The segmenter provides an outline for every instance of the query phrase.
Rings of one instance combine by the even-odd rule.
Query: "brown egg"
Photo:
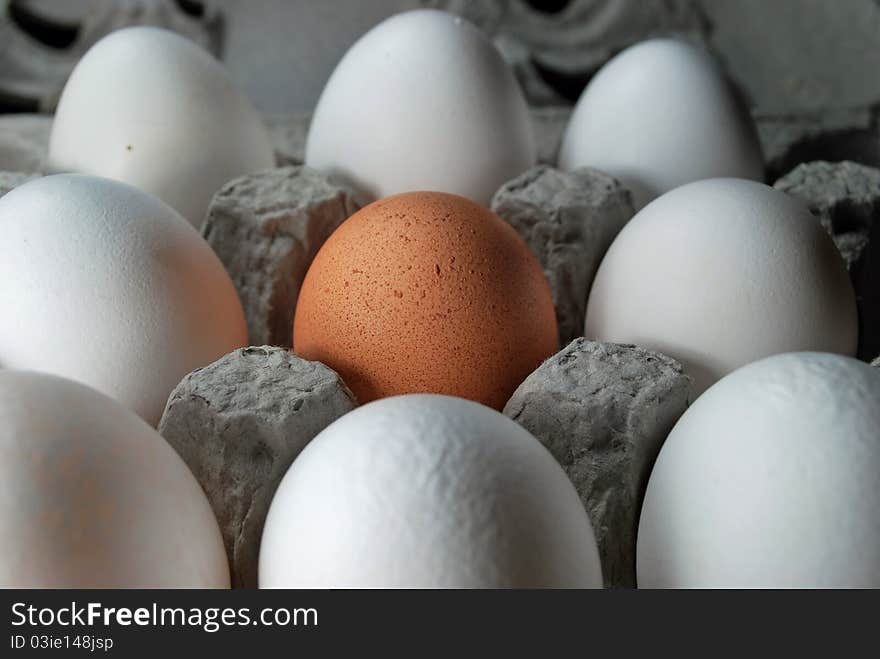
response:
[[[302,357],[323,362],[339,373],[361,402],[403,393],[429,392],[460,396],[500,409],[527,375],[557,350],[557,325],[549,287],[537,261],[515,230],[489,210],[461,196],[432,192],[412,192],[385,198],[367,206],[343,223],[321,248],[307,274],[300,292],[294,320],[294,351]]]

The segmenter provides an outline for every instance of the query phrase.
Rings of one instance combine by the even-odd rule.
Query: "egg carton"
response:
[[[344,185],[300,164],[310,114],[265,117],[274,140],[277,168],[232,180],[214,195],[202,232],[228,270],[242,301],[253,346],[236,351],[186,376],[171,394],[159,425],[160,433],[178,450],[205,490],[221,526],[235,587],[254,587],[260,535],[271,500],[280,479],[299,452],[320,431],[358,404],[338,374],[322,364],[302,360],[286,349],[292,344],[292,316],[303,277],[325,238],[365,202]],[[548,447],[576,487],[595,531],[607,587],[635,586],[635,542],[639,510],[649,471],[664,439],[687,406],[691,381],[679,362],[664,355],[637,347],[591,342],[583,338],[584,307],[592,279],[607,247],[634,212],[630,192],[610,176],[595,170],[559,171],[553,167],[570,108],[552,106],[531,108],[542,164],[503,185],[490,203],[493,210],[514,226],[539,259],[555,300],[561,350],[523,381],[503,410]],[[877,223],[880,171],[853,162],[807,162],[776,182],[776,187],[807,201],[843,254],[858,293],[862,334],[861,357],[870,358],[880,352],[877,312]],[[772,176],[783,173],[802,160],[854,158],[874,164],[877,134],[872,111],[855,111],[760,115],[758,124]],[[0,173],[0,195],[42,170],[49,118],[24,115],[0,118],[0,169],[6,160],[16,172]],[[535,82],[536,52],[545,49],[544,74],[552,68],[554,43],[541,44],[539,35],[525,48],[506,37],[521,28],[495,12],[501,3],[479,4],[508,58],[520,62],[517,71],[532,99],[559,102],[560,96],[543,96]],[[476,5],[438,2],[464,13]]]
[[[302,279],[315,253],[331,231],[364,203],[352,189],[304,166],[296,165],[245,176],[230,182],[212,200],[202,231],[228,269],[245,307],[253,343],[292,346],[291,317]],[[503,185],[492,199],[490,208],[514,227],[539,259],[552,291],[562,345],[583,334],[584,305],[594,274],[607,248],[634,212],[630,193],[612,177],[591,168],[565,172],[541,164]],[[877,256],[873,256],[880,209],[880,170],[850,162],[830,163],[821,161],[803,164],[775,183],[777,188],[805,201],[832,237],[847,265],[857,296],[861,326],[860,358],[868,360],[880,352],[880,326],[876,285]]]
[[[503,411],[526,427],[553,453],[577,488],[595,529],[607,587],[635,586],[635,543],[638,515],[650,468],[665,437],[687,405],[690,381],[680,364],[667,356],[633,346],[593,343],[582,338],[584,306],[595,271],[608,246],[633,213],[631,194],[613,178],[592,168],[566,173],[541,164],[501,186],[490,207],[515,227],[539,259],[552,289],[563,349],[531,374],[516,391]],[[251,463],[268,459],[261,447],[290,441],[285,451],[271,450],[271,472],[278,481],[305,441],[288,426],[292,408],[301,410],[297,420],[318,432],[345,411],[340,406],[320,403],[323,398],[355,402],[342,381],[331,370],[324,373],[321,387],[303,386],[296,375],[308,365],[281,348],[259,347],[238,351],[187,378],[171,396],[159,429],[165,438],[183,451],[195,473],[210,472],[201,479],[215,508],[221,515],[235,586],[254,587],[259,533],[275,484]],[[302,279],[321,242],[362,203],[346,186],[300,164],[240,177],[215,194],[202,231],[227,266],[248,314],[252,341],[291,346],[291,316]],[[854,276],[868,262],[870,231],[879,212],[880,186],[874,185],[880,171],[850,162],[805,164],[777,184],[780,188],[807,201],[846,255]],[[250,384],[242,389],[243,402],[235,403],[237,383],[261,378],[268,372],[290,380],[282,397],[260,403],[283,413],[273,421],[249,410]],[[211,447],[232,440],[223,434],[242,429],[242,423],[261,429],[248,435],[247,445],[229,455],[230,464],[218,463]],[[221,473],[241,474],[243,489],[253,491],[253,507],[242,507],[239,490],[219,486]],[[219,434],[199,438],[204,452],[190,450],[196,429],[223,429]],[[244,511],[248,517],[230,515],[228,511]],[[861,221],[843,219],[854,212]]]
[[[220,522],[235,587],[254,587],[260,534],[274,489],[297,454],[320,430],[357,405],[353,395],[333,370],[290,353],[292,316],[302,279],[325,238],[365,202],[343,184],[300,164],[290,164],[231,180],[215,194],[201,232],[229,271],[245,309],[252,347],[238,350],[185,377],[170,397],[159,425],[160,433],[178,450],[202,485]],[[524,380],[503,411],[528,429],[553,453],[575,485],[595,528],[606,586],[629,587],[635,584],[635,541],[639,508],[650,468],[663,441],[688,404],[689,378],[679,363],[667,356],[633,346],[593,343],[582,338],[584,306],[593,277],[605,250],[634,212],[630,193],[613,178],[592,168],[564,173],[545,163],[502,185],[492,201],[492,209],[514,226],[540,260],[555,300],[562,350]],[[878,337],[876,319],[866,305],[878,306],[870,288],[871,244],[880,202],[880,171],[853,163],[805,162],[776,183],[777,187],[806,201],[841,249],[859,293],[864,337]],[[275,152],[279,164],[301,160],[306,115],[274,119]],[[0,194],[38,175],[32,172],[0,175]],[[558,144],[559,120],[542,137],[544,144]],[[537,123],[547,116],[546,108],[533,111]]]
[[[213,199],[202,232],[227,266],[242,298],[254,342],[275,345],[242,349],[187,377],[171,396],[159,429],[198,474],[221,520],[235,586],[254,587],[259,533],[275,485],[306,441],[293,425],[319,431],[348,409],[337,401],[356,402],[334,371],[322,371],[321,387],[300,380],[300,374],[316,367],[279,346],[291,346],[291,316],[302,279],[324,238],[362,204],[353,191],[306,166],[294,165],[242,177],[227,184]],[[667,356],[633,346],[593,343],[582,338],[585,302],[595,271],[608,246],[633,213],[631,194],[613,178],[592,168],[565,173],[543,164],[504,184],[492,200],[492,209],[514,226],[536,254],[548,278],[556,307],[562,350],[526,378],[503,411],[527,428],[553,453],[577,488],[595,529],[607,587],[635,586],[635,543],[638,513],[651,465],[666,435],[687,406],[690,382],[681,365]],[[807,177],[792,173],[792,180],[803,182],[788,191],[811,202],[814,212],[832,217],[861,193],[863,208],[871,209],[880,192],[869,184],[880,172],[851,163],[806,165]],[[269,388],[256,406],[251,384],[265,377],[285,379],[286,386]],[[238,447],[218,463],[213,447],[231,442]],[[836,237],[853,223],[827,221],[823,224]],[[222,486],[221,474],[236,474],[237,488]],[[877,213],[871,210],[860,226],[867,231]],[[251,505],[243,506],[241,497],[251,491]],[[275,410],[276,417],[267,417],[263,409]],[[849,187],[839,180],[854,177]]]
[[[598,543],[606,586],[629,587],[635,586],[635,543],[639,510],[651,467],[666,436],[688,404],[689,379],[678,362],[661,354],[636,347],[589,342],[580,337],[545,362],[520,385],[503,411],[527,429],[549,449],[572,480],[590,517]],[[303,360],[282,347],[263,346],[240,349],[189,375],[173,390],[157,430],[178,451],[200,482],[218,518],[229,560],[232,587],[256,588],[260,537],[274,492],[288,468],[304,446],[324,428],[357,405],[354,396],[335,372],[320,363]]]
[[[859,313],[859,343],[857,355],[862,359],[869,360],[880,353],[880,239],[880,198],[880,170],[849,161],[836,162],[816,161],[801,164],[775,182],[774,187],[803,200],[831,236],[842,255],[854,287]]]
[[[237,70],[260,74],[266,61],[284,61],[303,55],[289,44],[253,55],[239,48],[225,53],[226,30],[248,34],[265,32],[267,20],[289,25],[310,9],[306,3],[272,4],[274,16],[266,18],[261,10],[245,10],[228,1],[174,0],[93,0],[84,13],[33,0],[0,0],[0,35],[13,46],[0,54],[0,94],[7,108],[53,110],[59,92],[79,57],[96,41],[114,29],[134,25],[152,25],[170,29],[197,41],[219,57],[232,59]],[[635,42],[656,35],[677,35],[705,43],[708,29],[700,8],[685,0],[655,6],[631,0],[602,0],[603,21],[596,22],[597,0],[572,0],[558,13],[522,0],[483,0],[477,3],[454,0],[396,0],[365,8],[351,1],[337,7],[344,13],[364,13],[355,21],[365,27],[406,8],[433,7],[461,14],[489,33],[507,58],[530,99],[539,104],[563,103],[614,53]],[[321,89],[325,61],[302,71],[310,79],[301,82],[306,89]],[[322,47],[332,59],[343,43]],[[256,85],[262,90],[274,85],[268,75]],[[310,17],[320,25],[321,18]],[[269,96],[280,97],[276,90]]]

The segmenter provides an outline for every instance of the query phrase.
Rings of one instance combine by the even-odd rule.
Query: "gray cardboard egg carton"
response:
[[[805,201],[832,237],[845,259],[858,295],[861,326],[860,357],[867,360],[880,355],[880,145],[878,126],[880,45],[866,27],[880,16],[880,6],[867,0],[813,6],[813,12],[791,12],[786,0],[696,1],[572,0],[558,13],[537,12],[524,2],[438,0],[412,1],[461,12],[491,35],[513,67],[531,103],[540,165],[500,187],[491,208],[517,229],[544,267],[556,304],[561,350],[523,381],[503,411],[533,433],[559,461],[577,488],[597,534],[606,586],[629,587],[635,585],[635,544],[638,516],[648,475],[661,444],[689,402],[689,379],[675,359],[639,347],[596,343],[581,337],[586,300],[595,271],[609,244],[633,213],[629,192],[607,174],[587,169],[566,174],[553,168],[561,138],[576,92],[610,56],[633,42],[657,34],[675,34],[702,43],[716,52],[750,101],[767,162],[768,183]],[[260,532],[275,488],[295,456],[322,429],[358,404],[338,374],[320,363],[303,361],[290,352],[293,312],[302,280],[317,250],[334,229],[364,203],[350,190],[301,164],[310,115],[302,107],[293,113],[266,112],[266,122],[274,141],[278,168],[232,180],[214,195],[202,232],[224,263],[242,299],[252,344],[186,376],[171,395],[158,430],[181,454],[203,486],[220,522],[235,587],[255,587]],[[42,173],[52,116],[0,113],[0,195]],[[149,21],[188,33],[221,54],[223,1],[208,4],[197,18],[170,0],[138,0]],[[0,47],[0,63],[27,53],[47,74],[38,80],[39,108],[47,109],[82,50],[75,49],[48,67],[33,42],[16,54]],[[84,33],[94,39],[104,28],[143,20],[103,6]],[[864,62],[847,61],[848,51],[833,47],[841,40],[863,44]],[[601,31],[586,19],[600,5],[605,13]],[[759,56],[760,48],[774,50],[773,62]],[[10,80],[0,75],[0,99]],[[0,13],[0,32],[11,29]]]

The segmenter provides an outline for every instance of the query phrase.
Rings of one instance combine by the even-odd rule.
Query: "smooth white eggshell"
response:
[[[633,193],[637,209],[662,193],[684,184],[705,178],[730,177],[763,180],[763,159],[755,128],[748,112],[738,101],[719,67],[709,55],[697,47],[673,39],[653,39],[632,46],[612,59],[596,74],[582,94],[572,115],[561,145],[558,163],[561,169],[568,171],[587,166],[602,170],[620,179]]]
[[[149,588],[154,587],[225,588],[229,586],[227,561],[218,525],[205,495],[184,462],[163,438],[133,413],[88,387],[52,375],[4,370],[0,372],[0,586],[6,588]]]
[[[453,15],[438,10],[414,10],[385,20],[354,44],[335,69],[320,98],[311,123],[306,148],[306,164],[342,178],[372,199],[412,190],[430,190],[458,194],[487,205],[501,184],[529,168],[537,157],[527,105],[515,77],[491,42],[472,25]]]
[[[0,327],[0,367],[50,372],[88,384],[128,406],[153,425],[157,424],[169,395],[184,375],[247,343],[247,332],[242,308],[230,278],[209,246],[182,217],[156,198],[126,184],[86,175],[56,175],[35,180],[19,187],[0,199],[0,306],[4,311]]]
[[[637,553],[639,587],[880,587],[880,486],[880,371],[847,357],[815,353],[795,353],[771,357],[737,370],[707,391],[680,419],[661,450],[649,482],[640,520]]]
[[[274,497],[263,532],[259,563],[260,587],[602,587],[601,567],[591,526],[576,491],[552,456],[526,430],[494,410],[469,401],[440,395],[416,394],[384,399],[365,405],[339,419],[312,440],[286,473]]]
[[[736,179],[714,179],[689,184],[665,194],[638,212],[613,242],[599,268],[589,296],[584,335],[596,340],[635,344],[662,352],[681,361],[693,381],[693,395],[697,395],[725,374],[752,361],[778,353],[806,350],[855,355],[858,334],[855,296],[842,260],[830,237],[800,201],[760,183]]]
[[[150,27],[134,27],[116,31],[97,42],[80,60],[64,87],[55,116],[49,147],[48,166],[54,171],[93,174],[129,183],[162,199],[199,228],[213,194],[227,181],[247,173],[273,167],[276,162],[268,134],[252,105],[231,83],[221,65],[195,44],[172,32]]]

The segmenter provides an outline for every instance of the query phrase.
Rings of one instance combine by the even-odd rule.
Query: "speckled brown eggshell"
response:
[[[302,357],[323,362],[338,371],[361,403],[397,394],[425,392],[461,396],[500,409],[521,381],[557,349],[557,326],[549,287],[538,263],[526,245],[509,225],[485,208],[460,196],[433,192],[411,192],[382,199],[366,207],[344,222],[321,248],[308,272],[300,293],[294,321],[294,351]]]

